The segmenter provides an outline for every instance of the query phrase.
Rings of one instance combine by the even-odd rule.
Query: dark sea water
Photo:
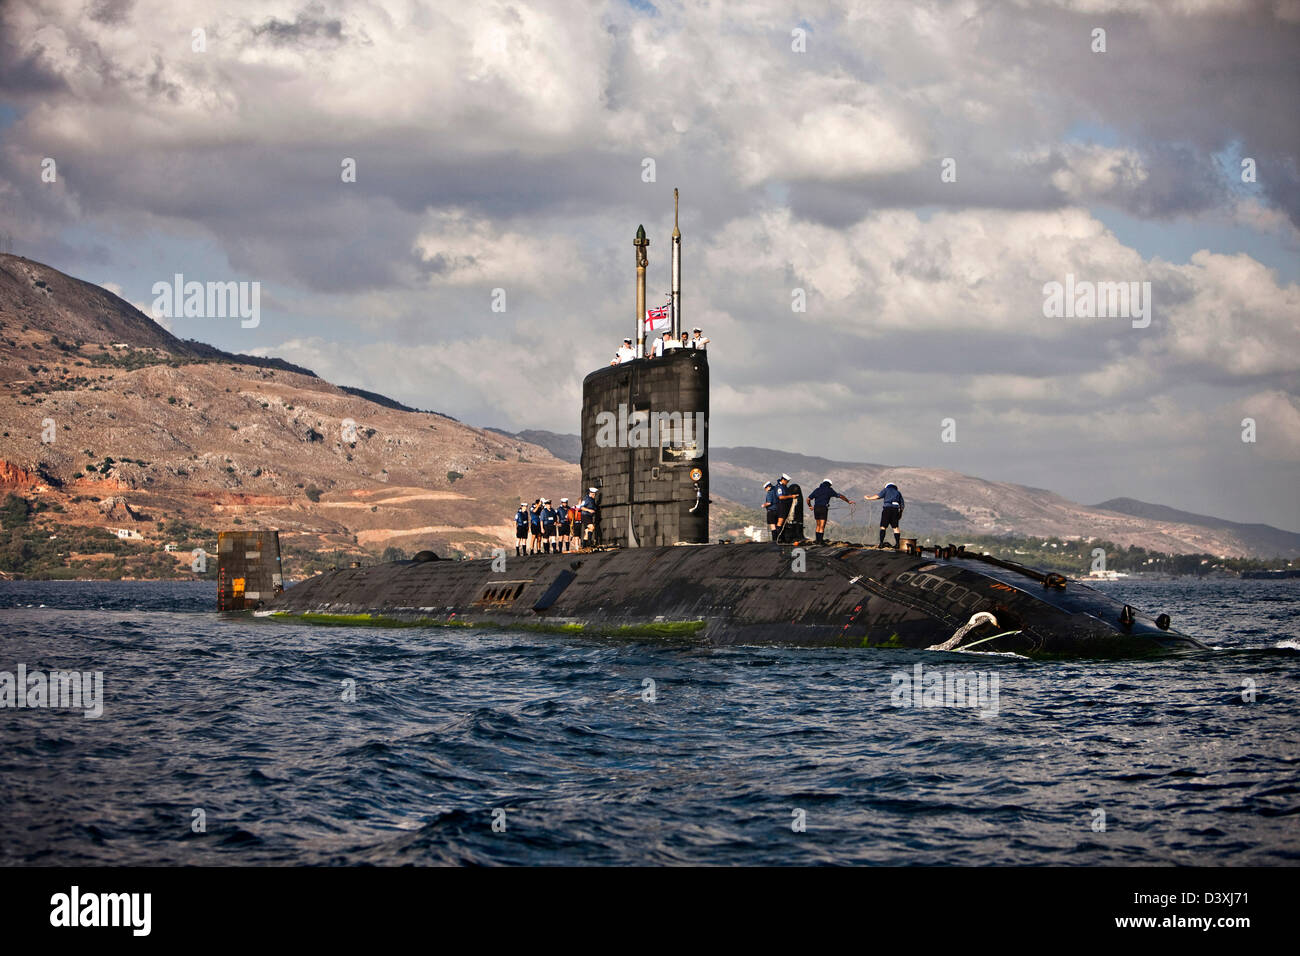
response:
[[[873,650],[705,649],[471,630],[316,628],[221,618],[212,612],[213,585],[197,583],[16,582],[0,584],[0,671],[102,670],[105,701],[102,718],[49,709],[0,709],[0,864],[958,864],[1296,864],[1300,851],[1300,581],[1182,580],[1107,583],[1105,590],[1215,645],[1208,653],[1153,661],[1039,662],[1004,656]],[[919,661],[927,668],[978,669],[998,677],[998,713],[984,718],[968,707],[894,707],[892,675],[911,674]],[[496,808],[504,810],[505,832],[492,830]],[[341,699],[348,680],[356,682],[356,701]],[[204,813],[206,832],[193,831],[196,808]],[[655,701],[644,700],[646,678],[654,681]],[[806,832],[791,829],[801,809]]]

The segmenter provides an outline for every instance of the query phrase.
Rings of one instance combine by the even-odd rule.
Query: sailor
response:
[[[685,330],[680,335],[680,347],[685,348],[691,347],[689,335]]]
[[[580,507],[581,499],[578,504],[570,508],[570,512],[572,525],[572,550],[576,551],[581,549],[583,545],[584,529],[584,514]]]
[[[695,327],[693,330],[693,335],[690,342],[691,347],[700,350],[706,350],[710,340],[708,337],[703,335],[701,328]]]
[[[672,336],[671,331],[664,331],[662,338],[662,350],[665,351],[682,347],[680,342]]]
[[[521,501],[515,517],[516,525],[516,556],[520,556],[526,553],[529,524],[527,504]]]
[[[574,551],[580,549],[582,545],[582,510],[578,509],[577,502],[573,502],[569,507],[569,520],[573,525],[573,531],[569,537],[569,550]]]
[[[542,499],[535,499],[530,509],[530,540],[529,553],[538,553],[541,549],[541,519]]]
[[[619,365],[634,360],[636,356],[635,351],[632,347],[632,338],[624,338],[622,347],[618,349],[616,354]]]
[[[597,528],[597,520],[599,507],[596,498],[599,493],[597,487],[589,487],[588,494],[580,501],[579,509],[582,514],[584,541],[584,545],[588,542],[595,544],[594,539]]]
[[[771,480],[763,485],[765,493],[764,509],[770,536],[769,540],[775,541],[780,517],[780,505],[776,488]]]
[[[816,544],[825,544],[823,534],[828,516],[829,506],[831,498],[838,498],[852,505],[851,499],[835,491],[829,479],[825,479],[808,497],[808,504],[812,507],[816,524]]]
[[[668,345],[672,340],[672,332],[665,332],[654,341],[654,350],[650,352],[651,358],[662,358],[664,350],[669,349],[676,349],[677,345]]]
[[[550,499],[542,499],[543,507],[541,513],[543,548],[544,553],[552,553],[557,552],[557,536],[558,514],[551,506]]]
[[[569,506],[569,501],[568,497],[561,497],[560,506],[557,510],[558,518],[558,527],[557,525],[560,552],[568,552],[572,525],[571,510]]]
[[[572,539],[572,546],[571,550],[578,551],[583,547],[584,521],[584,514],[579,506],[580,502],[572,502],[570,509],[573,524]]]
[[[793,541],[799,540],[803,532],[803,499],[801,487],[791,479],[790,475],[782,473],[778,483],[778,500],[783,503],[778,526],[777,540],[789,539]]]
[[[894,537],[894,548],[898,549],[901,539],[899,525],[905,505],[903,497],[894,483],[890,482],[878,494],[865,497],[865,501],[882,500],[882,508],[878,547],[884,547],[884,540],[886,528],[892,526]]]

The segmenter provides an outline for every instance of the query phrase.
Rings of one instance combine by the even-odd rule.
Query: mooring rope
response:
[[[982,644],[1000,637],[1010,636],[1022,633],[1022,631],[1018,629],[1009,631],[998,633],[985,638],[972,642],[964,647],[960,648],[962,650],[968,650]]]
[[[848,504],[849,513],[848,520],[852,521],[856,511],[856,501],[850,500]],[[840,507],[833,500],[828,506],[828,511],[833,513],[838,512],[842,513],[844,509]]]
[[[969,632],[981,624],[990,623],[997,627],[997,620],[993,614],[984,611],[973,614],[968,622],[956,631],[953,636],[943,643],[930,646],[926,650],[939,651],[954,650]]]

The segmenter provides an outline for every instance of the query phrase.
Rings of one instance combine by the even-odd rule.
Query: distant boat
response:
[[[1094,570],[1084,577],[1078,580],[1105,581],[1112,581],[1130,576],[1128,574],[1111,570]]]

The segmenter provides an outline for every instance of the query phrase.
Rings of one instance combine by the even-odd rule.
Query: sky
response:
[[[635,229],[647,228],[650,305],[668,294],[673,187],[682,193],[683,320],[711,337],[712,445],[756,445],[842,460],[934,467],[1049,489],[1089,505],[1118,495],[1300,532],[1300,0],[959,0],[955,2],[708,2],[265,0],[8,0],[0,6],[0,228],[16,252],[107,287],[149,312],[157,281],[259,282],[262,308],[255,328],[235,318],[161,318],[172,332],[238,352],[279,355],[339,384],[359,386],[478,425],[577,433],[583,376],[604,365],[635,323]],[[1151,305],[1147,317],[1050,309],[1050,283],[1125,283]]]

